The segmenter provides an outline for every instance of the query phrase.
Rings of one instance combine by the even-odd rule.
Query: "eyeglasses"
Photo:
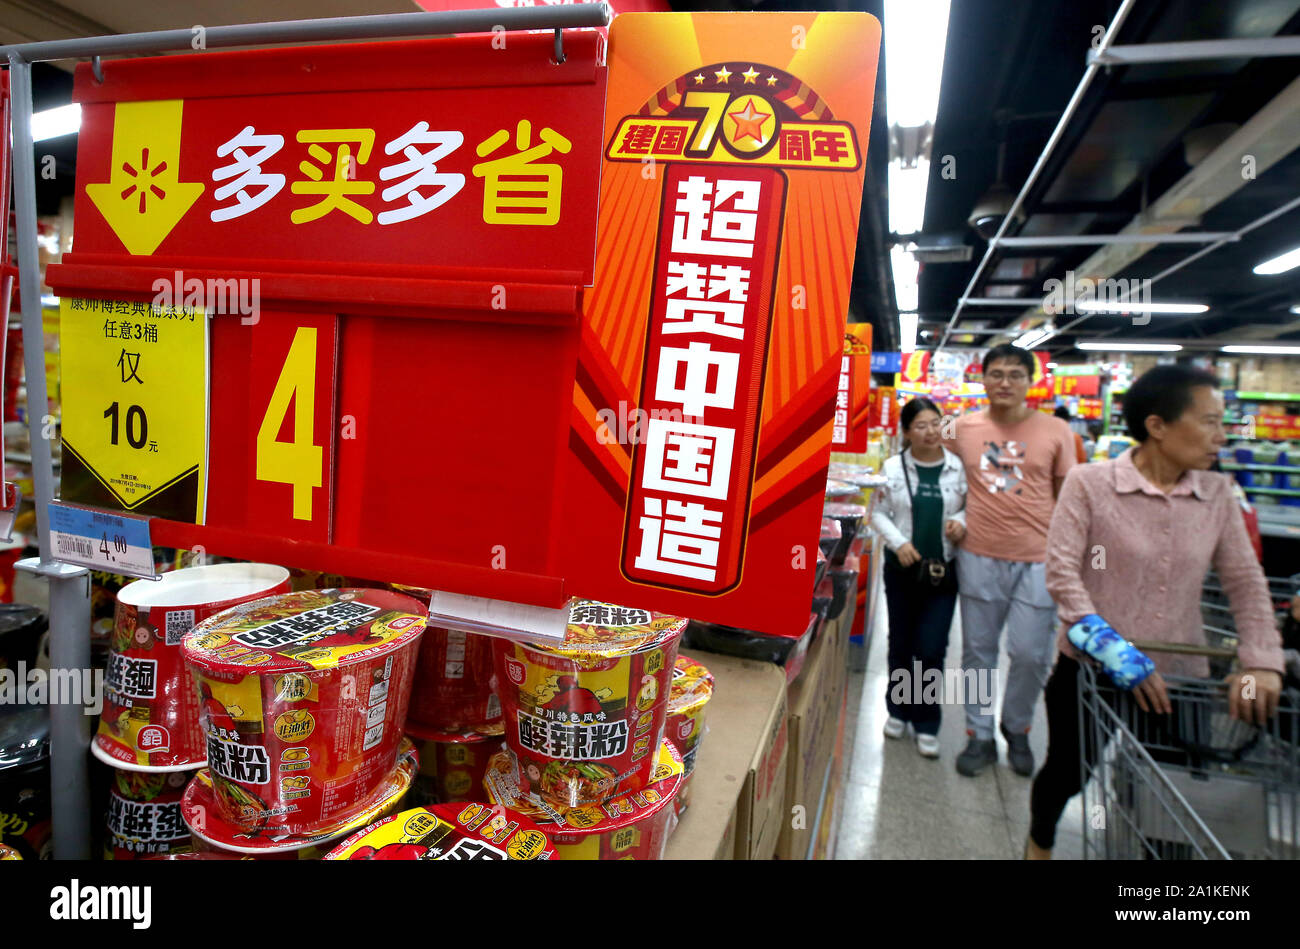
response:
[[[1029,377],[1025,372],[1017,372],[1005,373],[995,370],[985,374],[985,378],[989,381],[995,383],[1000,383],[1005,380],[1015,384],[1022,384],[1028,381]]]

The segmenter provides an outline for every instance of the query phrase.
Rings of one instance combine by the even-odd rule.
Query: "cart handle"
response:
[[[1144,652],[1160,652],[1184,655],[1190,655],[1213,658],[1236,659],[1238,650],[1234,647],[1220,647],[1200,646],[1192,644],[1159,642],[1139,640],[1132,640],[1132,645]]]

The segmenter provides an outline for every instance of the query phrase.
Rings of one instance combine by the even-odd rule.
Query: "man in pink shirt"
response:
[[[1074,435],[1062,420],[1030,408],[1025,401],[1036,363],[1026,350],[1006,344],[990,348],[983,361],[983,380],[990,407],[958,419],[953,449],[965,465],[968,483],[967,534],[956,558],[963,630],[963,679],[966,684],[967,748],[956,758],[958,772],[973,777],[997,761],[989,687],[972,687],[972,682],[990,681],[996,673],[1002,628],[1006,627],[1010,664],[1002,693],[1001,730],[1008,743],[1008,758],[1015,772],[1030,777],[1035,764],[1028,740],[1035,705],[1047,680],[1055,653],[1055,606],[1045,584],[1046,539],[1056,496],[1075,459]]]

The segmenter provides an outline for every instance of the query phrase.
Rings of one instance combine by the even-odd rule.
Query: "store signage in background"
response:
[[[1032,403],[1053,399],[1054,395],[1054,384],[1050,371],[1047,367],[1047,355],[1035,352],[1030,354],[1033,358],[1035,365],[1035,370],[1029,387],[1026,393],[1026,400]]]
[[[927,380],[932,354],[928,351],[915,351],[908,354],[906,359],[902,361],[902,367],[900,371],[901,381],[909,383],[920,383]]]
[[[1289,416],[1260,414],[1255,417],[1254,430],[1256,437],[1264,439],[1300,439],[1300,416]]]
[[[871,356],[871,371],[891,374],[898,373],[902,370],[902,352],[873,352]]]
[[[596,281],[585,302],[577,384],[574,389],[562,541],[574,591],[589,596],[781,635],[799,636],[808,624],[808,587],[791,576],[791,552],[816,542],[829,458],[879,42],[879,23],[859,13],[681,14],[620,15],[612,24]],[[643,439],[612,440],[601,412],[622,405],[648,413]]]
[[[832,438],[832,450],[853,453],[866,452],[868,437],[867,426],[870,404],[871,324],[851,324],[846,332],[844,347],[837,384],[834,424]]]
[[[1062,375],[1057,372],[1052,375],[1054,392],[1057,396],[1084,396],[1095,397],[1100,394],[1100,377],[1096,375]]]
[[[892,435],[897,434],[900,409],[898,402],[898,392],[894,387],[886,386],[882,386],[871,389],[870,417],[869,430]]]
[[[1103,402],[1101,399],[1089,398],[1079,398],[1075,415],[1081,419],[1090,420],[1101,419],[1103,416]]]
[[[502,47],[487,36],[215,53],[106,62],[102,84],[84,63],[76,72],[73,99],[83,107],[77,166],[75,251],[48,268],[48,282],[63,299],[65,498],[104,508],[152,513],[152,542],[224,555],[554,607],[569,594],[556,536],[567,529],[556,500],[566,455],[583,289],[593,277],[605,70],[596,60],[602,37],[578,32],[565,35],[566,62],[552,64],[552,36],[512,34]]]

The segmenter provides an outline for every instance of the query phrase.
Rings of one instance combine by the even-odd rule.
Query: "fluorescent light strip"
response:
[[[928,158],[920,158],[914,167],[904,167],[899,161],[891,162],[888,167],[888,193],[889,229],[893,234],[906,235],[919,233],[923,227],[930,162]]]
[[[69,105],[41,111],[33,114],[31,119],[32,141],[37,142],[79,132],[81,122],[81,106],[77,104]]]
[[[916,312],[904,312],[899,314],[900,324],[900,352],[905,353],[915,352],[916,347],[917,327],[919,316]]]
[[[901,246],[895,245],[890,249],[890,257],[898,309],[902,312],[913,312],[919,309],[919,265],[912,254]]]
[[[885,0],[883,25],[886,78],[886,114],[889,125],[915,128],[935,121],[942,77],[950,4],[950,0]]]
[[[1014,346],[1028,350],[1050,339],[1057,334],[1055,328],[1049,325],[1045,325],[1029,330],[1012,342]]]
[[[1145,303],[1138,301],[1117,301],[1119,302],[1092,300],[1088,301],[1077,301],[1074,305],[1076,311],[1084,313],[1109,313],[1120,314],[1143,313],[1185,314],[1197,314],[1207,312],[1210,306],[1203,304],[1175,303]]]
[[[1253,268],[1253,273],[1257,275],[1274,275],[1286,272],[1300,266],[1300,246],[1274,258],[1264,261]]]
[[[1273,355],[1300,355],[1300,345],[1291,346],[1281,345],[1230,345],[1220,348],[1223,353]]]
[[[1117,352],[1177,352],[1183,349],[1182,345],[1163,343],[1133,343],[1097,341],[1082,341],[1074,343],[1077,349],[1088,351]]]

